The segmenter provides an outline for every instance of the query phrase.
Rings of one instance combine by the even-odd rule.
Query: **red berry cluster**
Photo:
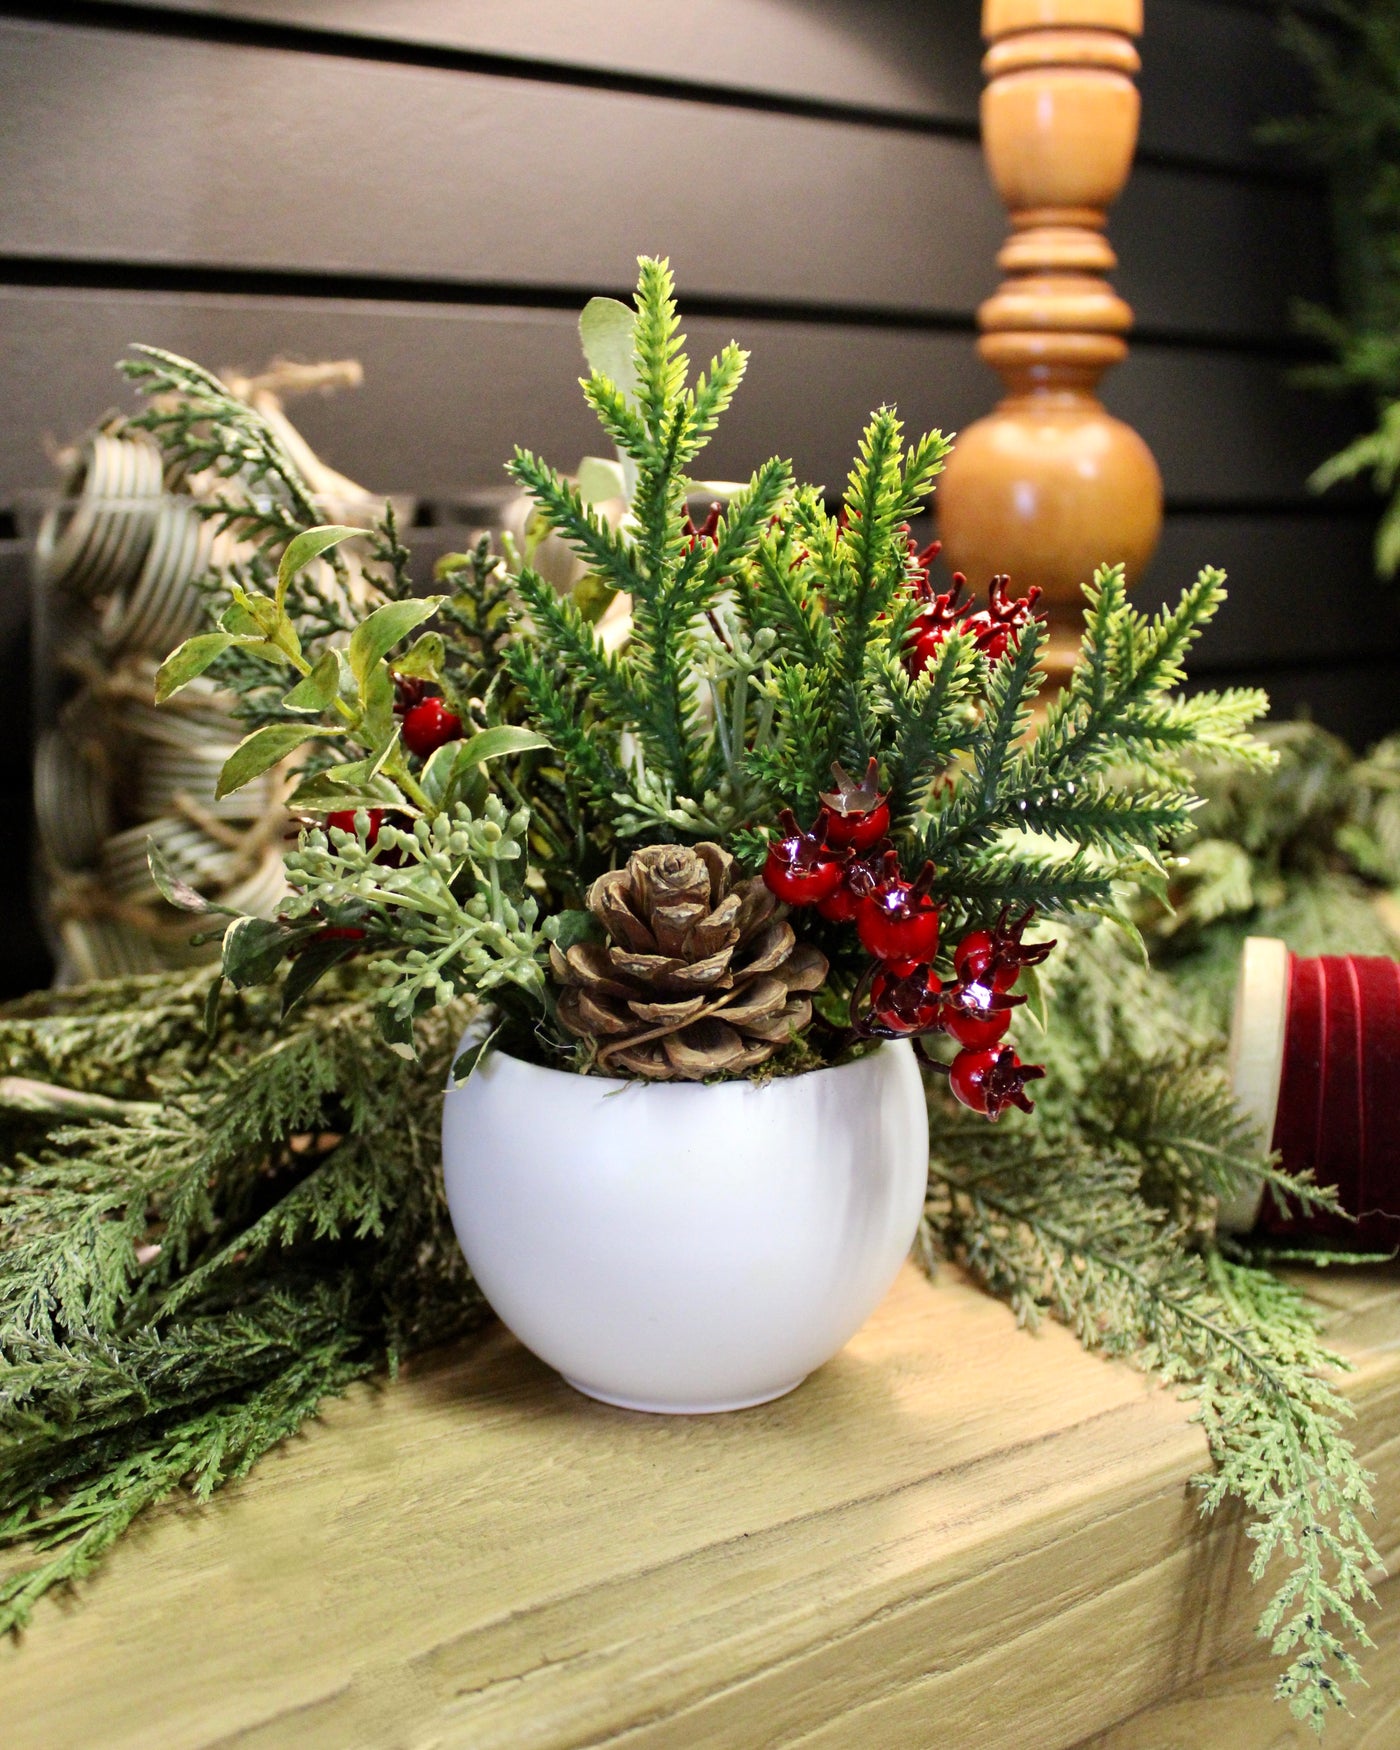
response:
[[[942,547],[937,541],[917,552],[911,538],[909,545],[910,588],[922,605],[911,624],[904,644],[904,659],[911,676],[917,677],[936,655],[951,631],[971,633],[976,645],[994,663],[1017,645],[1021,631],[1032,618],[1042,590],[1033,586],[1024,597],[1008,600],[1009,576],[1002,574],[993,578],[988,587],[988,607],[974,613],[972,603],[960,600],[968,581],[962,572],[954,572],[950,592],[935,592],[929,577],[931,564]]]
[[[419,758],[427,758],[440,747],[462,736],[463,726],[459,716],[451,711],[440,696],[428,692],[427,683],[414,678],[395,676],[395,713],[401,717],[401,734],[404,745]]]
[[[821,795],[821,808],[812,827],[804,830],[790,809],[779,814],[781,836],[769,843],[764,882],[778,898],[793,906],[813,906],[829,921],[854,924],[861,943],[874,960],[853,998],[859,1031],[870,1037],[898,1038],[943,1031],[961,1047],[949,1070],[951,1091],[963,1104],[995,1120],[1008,1104],[1032,1110],[1024,1084],[1045,1074],[1041,1067],[1023,1064],[1005,1039],[1013,1008],[1026,999],[1010,994],[1022,967],[1044,961],[1054,943],[1027,944],[1021,939],[1034,907],[1010,923],[1005,908],[993,928],[964,935],[953,953],[955,978],[946,985],[933,968],[940,937],[940,909],[929,893],[935,871],[930,862],[911,881],[900,870],[898,855],[886,837],[890,819],[887,796],[878,789],[874,759],[860,784],[835,765],[836,791]]]

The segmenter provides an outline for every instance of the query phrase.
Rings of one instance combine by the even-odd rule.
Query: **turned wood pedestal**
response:
[[[1156,463],[1140,435],[1106,411],[1097,398],[1098,379],[1125,356],[1133,312],[1106,279],[1117,259],[1105,233],[1107,212],[1128,181],[1140,121],[1135,38],[1142,31],[1142,0],[984,0],[982,30],[988,43],[980,129],[989,173],[1010,218],[1011,233],[996,259],[1005,279],[978,310],[979,354],[1001,376],[1007,393],[994,411],[959,434],[936,498],[946,561],[982,593],[993,573],[1010,573],[1016,594],[1035,584],[1042,590],[1049,623],[1048,668],[1061,676],[1071,668],[1082,628],[1082,588],[1100,564],[1123,563],[1129,585],[1137,580],[1155,550],[1162,523],[1162,483]]]
[[[22,1644],[0,1647],[0,1742],[20,1750],[553,1750],[590,1745],[642,1750],[1281,1750],[1314,1742],[1269,1696],[1274,1664],[1250,1632],[1264,1598],[1246,1579],[1249,1548],[1233,1513],[1203,1524],[1187,1482],[1206,1457],[1185,1406],[1123,1365],[1088,1357],[1064,1329],[1019,1333],[1007,1309],[948,1270],[932,1285],[910,1267],[860,1337],[791,1397],[753,1411],[704,1419],[652,1418],[578,1398],[499,1328],[413,1364],[393,1387],[361,1388],[206,1509],[170,1508],[139,1527],[77,1596],[44,1602]],[[1356,1437],[1388,1516],[1376,1539],[1393,1565],[1400,1528],[1400,1275],[1329,1273],[1309,1280],[1330,1311],[1333,1341],[1355,1358]],[[1400,1740],[1400,1580],[1386,1587],[1355,1720],[1337,1719],[1327,1750],[1391,1750]]]

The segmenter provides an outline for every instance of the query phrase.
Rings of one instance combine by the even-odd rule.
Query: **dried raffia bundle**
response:
[[[809,944],[798,944],[783,908],[758,876],[734,884],[734,858],[719,845],[705,841],[693,847],[657,845],[633,853],[625,866],[597,878],[586,902],[605,939],[577,942],[566,950],[551,944],[551,969],[562,987],[558,1016],[568,1031],[595,1042],[597,1069],[626,1071],[649,1080],[696,1079],[747,1070],[766,1062],[811,1021],[810,992],[821,987],[828,971],[827,957]]]
[[[322,464],[284,415],[284,398],[359,382],[359,365],[342,361],[311,367],[278,363],[255,379],[225,374],[221,399],[207,392],[206,454],[164,466],[161,446],[136,423],[112,415],[61,456],[63,483],[37,534],[35,578],[45,598],[39,622],[51,639],[43,658],[64,695],[38,742],[35,793],[46,920],[52,928],[60,984],[157,971],[210,959],[218,949],[159,895],[147,868],[146,843],[153,838],[177,876],[209,899],[242,913],[272,918],[288,893],[277,843],[287,828],[279,773],[273,769],[235,794],[216,797],[217,776],[242,734],[235,693],[203,680],[159,713],[150,700],[158,659],[204,624],[207,600],[238,579],[252,552],[238,511],[277,494],[236,446],[238,467],[228,467],[227,422],[243,406],[267,426],[266,453],[293,458],[305,481],[304,509],[366,523],[381,512],[380,500]],[[190,402],[173,384],[160,397],[160,420],[178,419]]]

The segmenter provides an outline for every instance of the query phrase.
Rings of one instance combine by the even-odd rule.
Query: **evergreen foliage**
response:
[[[861,771],[872,758],[891,796],[893,845],[903,868],[938,867],[933,893],[953,925],[1033,904],[1051,916],[1110,907],[1120,882],[1160,876],[1162,853],[1193,807],[1186,753],[1257,763],[1268,756],[1245,731],[1265,701],[1254,691],[1177,697],[1185,653],[1224,599],[1222,574],[1204,570],[1175,607],[1150,619],[1128,605],[1121,569],[1104,569],[1092,584],[1082,658],[1071,683],[1032,732],[1044,627],[1030,613],[994,654],[959,620],[929,663],[911,662],[909,644],[927,581],[908,537],[950,446],[937,431],[909,442],[892,408],[871,416],[836,514],[779,459],[767,460],[703,530],[689,519],[690,473],[742,381],[747,355],[730,344],[692,384],[666,262],[642,258],[634,311],[596,299],[583,329],[605,335],[583,394],[619,450],[631,506],[616,528],[571,480],[522,449],[509,470],[537,505],[537,527],[557,533],[586,563],[584,583],[563,597],[526,560],[507,573],[483,549],[449,572],[454,594],[411,597],[393,520],[383,523],[357,600],[333,567],[357,530],[294,527],[305,494],[272,435],[197,366],[143,352],[130,370],[162,397],[146,418],[176,467],[203,468],[226,445],[210,515],[259,544],[255,558],[215,602],[219,628],[189,640],[160,669],[158,698],[207,671],[234,687],[254,728],[223,770],[221,794],[295,756],[303,766],[290,806],[340,823],[309,830],[292,864],[299,898],[276,925],[236,919],[224,933],[224,971],[236,986],[273,975],[288,957],[293,999],[349,954],[378,955],[389,981],[377,1015],[391,1045],[411,1048],[413,1019],[435,1001],[488,991],[504,1009],[512,1051],[586,1059],[555,1026],[544,923],[579,908],[590,879],[648,841],[728,842],[755,868],[784,808],[810,818],[837,762]],[[829,1057],[844,1050],[865,957],[852,931],[810,922],[833,972],[808,1049]],[[409,746],[406,710],[425,687],[467,736],[422,753]],[[631,604],[628,638],[617,650],[597,623],[619,593]],[[518,763],[547,749],[557,766]]]
[[[1253,1577],[1275,1587],[1258,1627],[1285,1665],[1276,1689],[1298,1716],[1317,1726],[1342,1700],[1340,1681],[1357,1677],[1354,1647],[1370,1645],[1359,1616],[1380,1558],[1363,1520],[1373,1511],[1368,1478],[1345,1441],[1342,1425],[1352,1412],[1327,1379],[1341,1364],[1318,1337],[1314,1314],[1302,1297],[1239,1249],[1221,1250],[1211,1234],[1214,1204],[1251,1182],[1303,1206],[1331,1207],[1333,1196],[1283,1173],[1265,1158],[1233,1104],[1219,1038],[1190,1014],[1175,980],[1130,958],[1115,927],[1075,928],[1064,952],[1046,969],[1048,1030],[1042,1051],[1050,1071],[1033,1120],[1016,1113],[996,1128],[979,1125],[948,1108],[933,1107],[929,1223],[937,1250],[964,1263],[1032,1327],[1047,1313],[1068,1323],[1087,1346],[1120,1356],[1185,1392],[1205,1430],[1215,1469],[1196,1479],[1205,1513],[1235,1497],[1249,1514]]]
[[[706,540],[685,517],[688,469],[741,380],[746,355],[729,347],[691,387],[666,264],[642,261],[630,381],[624,386],[594,369],[583,390],[637,481],[630,520],[614,532],[561,475],[523,451],[510,467],[549,525],[593,568],[587,611],[596,615],[617,590],[630,596],[634,626],[628,648],[614,656],[576,602],[562,601],[527,565],[518,583],[532,626],[506,653],[529,719],[550,739],[588,808],[592,839],[613,859],[639,838],[728,839],[755,867],[782,808],[810,819],[838,761],[856,771],[875,758],[894,813],[893,842],[905,869],[935,861],[934,894],[954,924],[1032,903],[1052,916],[1112,906],[1119,882],[1159,874],[1163,849],[1185,827],[1193,802],[1186,755],[1267,764],[1269,756],[1245,731],[1266,703],[1256,691],[1176,697],[1186,652],[1224,600],[1223,574],[1206,569],[1173,608],[1149,619],[1128,604],[1121,568],[1105,568],[1088,588],[1089,621],[1074,681],[1027,735],[1041,680],[1042,625],[1032,617],[1001,660],[985,654],[970,631],[953,629],[934,660],[915,673],[907,652],[923,574],[910,546],[909,522],[923,507],[950,445],[938,431],[908,442],[896,412],[882,407],[870,418],[836,513],[777,460],[760,467]],[[833,990],[853,987],[861,960],[849,934],[805,922],[833,963]]]
[[[1400,954],[1400,937],[1375,904],[1375,886],[1400,890],[1400,736],[1378,744],[1364,760],[1357,760],[1344,743],[1307,722],[1266,725],[1259,734],[1279,760],[1271,774],[1201,764],[1196,781],[1208,797],[1179,843],[1165,899],[1140,902],[1136,914],[1160,964],[1172,973],[1178,991],[1208,1027],[1223,1028],[1245,936],[1266,935],[1283,938],[1296,953]]]
[[[0,1547],[21,1557],[0,1565],[0,1630],[21,1627],[45,1590],[85,1575],[139,1512],[184,1486],[202,1500],[303,1424],[324,1398],[415,1348],[462,1332],[481,1312],[442,1200],[437,1102],[464,1014],[459,1005],[440,1008],[419,1025],[419,1060],[411,1065],[381,1048],[371,1024],[372,987],[362,977],[336,973],[287,1020],[273,992],[257,989],[225,998],[211,1037],[204,1029],[211,974],[169,974],[22,1000],[0,1020],[0,1101],[9,1135],[23,1136],[0,1178]]]

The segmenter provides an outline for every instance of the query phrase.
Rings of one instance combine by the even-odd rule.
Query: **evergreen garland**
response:
[[[343,972],[330,978],[289,1020],[267,990],[226,998],[211,1036],[204,1028],[211,974],[164,975],[32,997],[10,1005],[0,1026],[0,1102],[8,1134],[24,1136],[0,1171],[0,1548],[20,1547],[25,1559],[0,1578],[0,1631],[21,1627],[45,1590],[86,1574],[139,1512],[183,1486],[203,1500],[302,1424],[325,1397],[420,1346],[459,1334],[481,1314],[442,1200],[438,1102],[463,1012],[440,1008],[419,1027],[419,1060],[411,1065],[382,1049],[371,1026],[372,989]]]
[[[1248,935],[1276,936],[1304,957],[1326,954],[1400,955],[1400,908],[1378,909],[1377,888],[1400,891],[1400,735],[1381,742],[1361,761],[1340,740],[1308,722],[1266,725],[1260,735],[1279,760],[1273,772],[1262,774],[1205,766],[1198,779],[1207,799],[1181,843],[1168,887],[1160,899],[1140,901],[1135,915],[1153,944],[1154,958],[1172,977],[1179,998],[1208,1029],[1224,1030],[1243,943]]]

